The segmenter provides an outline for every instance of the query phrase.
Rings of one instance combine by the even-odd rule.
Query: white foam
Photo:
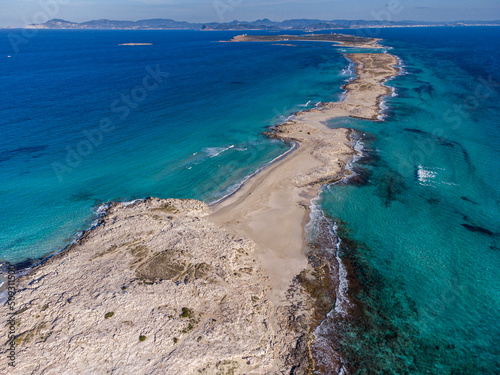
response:
[[[106,212],[109,207],[109,203],[106,203],[102,204],[95,210],[96,214],[101,215]]]
[[[334,367],[336,360],[343,360],[339,357],[339,353],[334,352],[331,346],[330,338],[335,328],[332,321],[336,314],[343,317],[347,316],[350,303],[348,297],[348,286],[347,271],[339,255],[341,241],[337,233],[337,227],[336,223],[332,223],[324,214],[317,202],[319,198],[319,194],[317,197],[311,200],[310,209],[310,220],[306,227],[306,232],[309,239],[312,240],[314,236],[323,235],[325,234],[315,232],[320,228],[320,224],[326,224],[329,233],[327,233],[329,244],[322,250],[329,251],[335,256],[338,266],[338,286],[335,294],[336,298],[334,308],[328,313],[326,318],[316,328],[313,333],[314,337],[315,354],[319,363],[327,367]],[[339,373],[343,373],[341,368]]]
[[[339,255],[341,240],[337,233],[338,227],[337,223],[332,223],[326,217],[317,202],[319,196],[318,196],[311,200],[310,209],[310,220],[306,227],[306,232],[310,240],[311,240],[314,235],[319,235],[314,233],[315,229],[315,226],[322,222],[327,222],[331,223],[328,234],[332,242],[330,248],[324,249],[333,253],[338,264],[338,278],[339,284],[336,293],[336,299],[334,309],[327,314],[339,313],[344,317],[348,312],[347,308],[351,305],[348,298],[348,275],[347,270],[342,261]]]
[[[99,220],[107,211],[110,206],[110,203],[105,203],[100,205],[95,209],[95,213],[97,217],[91,224],[89,228],[86,230],[79,231],[74,234],[73,238],[68,246],[74,245],[83,235],[86,232],[93,229],[99,225]],[[25,275],[29,273],[32,268],[45,261],[58,253],[62,252],[66,247],[51,253],[42,259],[41,262],[34,264],[30,267],[20,271],[16,271],[16,277],[20,277]],[[146,199],[136,199],[131,201],[121,202],[125,206],[129,206],[145,200]],[[6,292],[0,292],[0,304],[6,300]],[[5,281],[4,278],[3,280],[4,275],[0,275],[0,289]]]
[[[378,115],[377,118],[380,121],[384,121],[387,116],[387,114],[385,113],[389,108],[386,103],[386,99],[384,98],[383,98],[380,104],[380,110]]]
[[[434,181],[433,181],[437,175],[436,171],[430,169],[430,168],[426,169],[421,165],[419,165],[417,171],[417,178],[420,184],[420,185],[427,186],[432,186]]]
[[[354,74],[354,63],[352,62],[350,62],[347,68],[343,69],[342,70],[340,74],[342,76],[348,77],[352,77]]]
[[[391,90],[391,94],[383,98],[380,104],[381,109],[377,118],[380,121],[384,121],[387,116],[386,112],[389,108],[387,104],[386,103],[386,99],[388,96],[393,97],[397,97],[398,95],[395,87],[391,86],[387,86],[386,83],[394,79],[395,75],[386,79],[382,82],[382,85],[390,88]],[[402,75],[403,66],[402,61],[399,57],[395,56],[398,60],[398,65],[394,66],[398,68],[398,75]]]
[[[393,86],[392,85],[391,90],[392,90],[391,97],[397,97],[398,95],[395,87]]]
[[[338,263],[338,278],[339,282],[334,309],[336,313],[342,316],[346,316],[348,312],[347,308],[351,305],[348,298],[348,291],[349,287],[347,270],[340,257],[339,254],[341,243],[341,238],[337,235],[338,227],[337,223],[334,223],[332,230],[334,234],[337,239],[336,250],[336,259]]]
[[[234,145],[231,145],[227,147],[208,147],[203,149],[202,151],[206,153],[211,158],[215,157],[228,150],[235,147]]]
[[[89,229],[93,229],[94,228],[98,225],[99,221],[99,220],[102,216],[108,209],[110,205],[109,203],[104,203],[95,209],[95,213],[98,217],[92,221]],[[75,244],[82,235],[83,235],[84,231],[79,231],[74,235],[73,239],[70,244]]]
[[[209,203],[209,205],[214,205],[222,201],[237,192],[244,184],[244,183],[264,169],[271,165],[275,162],[284,157],[294,150],[298,147],[298,143],[294,142],[292,147],[266,164],[244,178],[240,181],[230,186],[223,192],[223,196],[216,200]]]
[[[356,175],[356,172],[354,172],[353,167],[356,162],[366,155],[364,148],[365,146],[361,139],[357,139],[353,146],[353,147],[356,152],[356,153],[352,158],[347,164],[344,169],[350,172],[352,172],[348,175],[343,176],[340,180],[332,184],[326,185],[325,184],[325,188],[330,189],[330,187],[332,187],[336,184],[341,183],[345,183],[352,177]]]
[[[407,66],[399,56],[395,56],[398,61],[398,64],[394,66],[397,68],[398,68],[398,75],[404,75],[409,74],[407,70],[405,69]]]
[[[338,265],[338,279],[339,283],[336,295],[336,300],[334,308],[329,314],[334,312],[343,316],[347,315],[350,304],[348,294],[349,285],[347,276],[348,276],[347,270],[339,255],[341,240],[337,233],[338,231],[338,225],[334,222],[331,227],[331,237],[336,239],[333,249]],[[351,176],[355,174],[353,171],[353,165],[360,159],[365,156],[364,145],[361,139],[357,139],[353,146],[356,153],[346,166],[345,169],[350,171],[352,175],[343,177],[338,183],[347,181]],[[327,220],[317,203],[318,196],[311,201],[311,213],[310,215],[311,219],[306,227],[308,232],[312,226],[314,221],[321,218]]]
[[[312,230],[313,226],[317,223],[319,218],[322,216],[322,212],[317,202],[319,198],[319,194],[311,200],[309,210],[310,208],[310,219],[305,228],[307,233],[309,237],[312,235]]]
[[[341,75],[342,76],[344,76],[348,77],[343,81],[347,83],[346,84],[356,79],[357,75],[356,77],[355,70],[354,71],[355,64],[349,59],[348,58],[349,63],[348,67],[342,70]],[[342,102],[345,100],[346,96],[347,90],[343,89],[343,90],[339,97],[338,102]]]
[[[135,200],[123,202],[122,203],[125,207],[136,204],[137,203],[144,201],[146,199],[135,199]]]
[[[458,184],[451,182],[443,181],[439,181],[438,177],[440,177],[440,171],[444,171],[446,168],[434,167],[426,167],[419,165],[416,172],[416,176],[418,181],[420,185],[434,187],[439,184],[443,185],[454,186],[458,186]]]

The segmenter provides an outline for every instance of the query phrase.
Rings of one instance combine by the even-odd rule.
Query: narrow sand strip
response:
[[[282,140],[292,140],[298,143],[299,147],[284,158],[263,171],[251,179],[235,194],[213,207],[213,212],[208,219],[254,241],[258,247],[258,254],[263,268],[269,275],[275,291],[275,304],[284,301],[284,295],[293,278],[308,266],[306,257],[304,253],[305,233],[304,227],[308,220],[310,201],[316,196],[321,185],[339,179],[346,173],[345,167],[355,154],[350,137],[351,130],[327,128],[326,123],[331,118],[348,116],[376,120],[380,112],[380,104],[383,97],[390,94],[392,90],[382,84],[389,78],[397,74],[397,58],[389,54],[359,53],[344,55],[356,64],[356,79],[345,86],[346,92],[344,102],[328,103],[319,108],[297,113],[294,119],[276,127],[269,135]]]
[[[376,119],[382,97],[391,91],[380,84],[397,71],[390,67],[398,62],[392,55],[353,54],[347,56],[357,64],[358,78],[347,85],[346,100],[340,103],[330,103],[316,109],[297,113],[294,119],[276,127],[268,136],[295,142],[299,147],[250,179],[239,191],[211,208],[199,201],[149,198],[132,204],[112,203],[95,228],[88,231],[74,244],[16,280],[15,310],[0,315],[0,325],[15,329],[8,342],[0,348],[0,373],[24,374],[75,373],[159,374],[282,373],[309,374],[316,365],[311,344],[318,317],[322,320],[324,312],[318,312],[300,281],[292,282],[293,277],[309,267],[304,252],[304,226],[308,219],[308,206],[322,184],[336,180],[346,173],[344,167],[354,154],[348,129],[329,129],[324,122],[339,115]],[[15,369],[8,364],[11,344],[18,360]]]

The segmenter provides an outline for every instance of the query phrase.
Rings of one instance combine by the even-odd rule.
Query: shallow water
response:
[[[341,92],[340,87],[344,79],[340,74],[347,61],[326,43],[302,43],[296,47],[273,46],[269,44],[217,43],[236,34],[228,32],[154,31],[40,31],[15,55],[7,39],[9,31],[0,31],[0,83],[2,87],[0,106],[0,190],[3,206],[0,216],[0,259],[14,261],[39,257],[68,245],[76,231],[88,228],[95,217],[95,209],[105,201],[126,200],[151,196],[216,200],[234,189],[243,178],[287,150],[289,146],[265,138],[261,133],[295,111],[314,106],[317,102],[336,100]],[[158,66],[169,75],[143,97],[143,79]],[[102,139],[97,132],[102,121],[112,121],[112,131],[103,133]],[[153,46],[117,46],[130,41],[152,42]],[[158,82],[148,79],[148,88]]]
[[[322,196],[320,203],[329,216],[339,223],[339,234],[346,239],[340,255],[349,264],[353,264],[362,289],[352,294],[364,307],[357,319],[338,326],[342,333],[342,346],[349,369],[354,373],[370,373],[495,374],[498,370],[500,283],[498,278],[500,229],[498,220],[500,209],[499,175],[500,150],[498,113],[500,113],[498,87],[486,82],[498,82],[500,75],[498,68],[499,48],[499,28],[456,29],[385,31],[381,34],[394,49],[390,51],[402,58],[407,73],[388,83],[396,88],[396,96],[387,99],[386,122],[373,122],[350,119],[334,119],[330,125],[351,127],[361,131],[373,140],[365,142],[368,158],[358,165],[368,182],[360,186],[330,186]]]

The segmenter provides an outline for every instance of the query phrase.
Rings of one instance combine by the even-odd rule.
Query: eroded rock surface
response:
[[[86,233],[77,243],[18,280],[18,312],[16,316],[17,368],[8,368],[10,374],[239,374],[288,373],[303,360],[289,356],[303,330],[287,308],[275,309],[268,298],[270,287],[254,256],[255,246],[251,241],[240,238],[204,219],[209,212],[208,206],[198,200],[150,199],[127,206],[120,203],[113,203],[96,228]],[[5,352],[1,354],[0,373],[7,373],[7,359]],[[2,326],[7,326],[6,317],[2,314]]]

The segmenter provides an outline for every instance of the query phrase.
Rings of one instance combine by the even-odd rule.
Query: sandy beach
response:
[[[251,179],[235,194],[226,200],[212,207],[213,212],[208,219],[254,241],[259,247],[258,255],[262,265],[273,281],[275,291],[282,294],[295,276],[308,266],[304,252],[305,238],[304,224],[308,222],[310,200],[317,196],[320,185],[341,179],[347,172],[345,167],[355,154],[350,136],[352,130],[327,128],[326,121],[336,117],[355,117],[376,120],[380,112],[380,103],[383,97],[390,94],[391,90],[381,84],[388,78],[398,73],[394,67],[398,62],[394,56],[387,54],[358,53],[345,56],[355,63],[357,78],[345,86],[346,92],[345,98],[342,102],[325,104],[320,108],[297,113],[293,119],[276,127],[269,135],[279,139],[297,142],[299,147],[281,160]],[[278,302],[284,298],[276,296]]]
[[[297,144],[295,149],[250,179],[234,194],[211,207],[200,201],[150,198],[130,204],[112,203],[95,228],[86,232],[76,243],[17,280],[15,342],[20,365],[10,372],[14,374],[71,373],[131,373],[186,374],[253,373],[280,374],[285,373],[308,374],[315,366],[311,349],[314,307],[313,298],[297,278],[299,274],[314,278],[314,270],[305,254],[306,240],[305,226],[309,220],[311,200],[316,197],[322,184],[334,182],[350,173],[345,167],[357,152],[353,148],[352,129],[330,129],[326,122],[332,118],[348,116],[376,120],[379,116],[381,99],[392,91],[382,84],[397,73],[397,58],[388,54],[357,53],[344,55],[356,64],[356,79],[346,85],[345,100],[337,103],[327,103],[310,110],[296,113],[290,120],[269,130],[268,136]],[[8,367],[4,344],[0,358],[0,372],[6,372]],[[1,315],[0,324],[7,326],[9,316]]]

